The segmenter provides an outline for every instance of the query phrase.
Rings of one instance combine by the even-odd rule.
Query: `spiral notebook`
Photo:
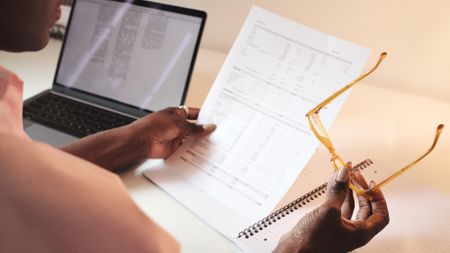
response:
[[[257,222],[251,226],[240,232],[236,241],[237,245],[245,252],[259,253],[272,252],[282,235],[286,233],[295,226],[298,221],[308,212],[315,208],[323,202],[327,186],[327,183],[324,183],[305,194]],[[364,171],[365,174],[377,172],[373,169],[369,171],[370,166],[373,164],[373,160],[367,159],[353,167],[354,169]]]
[[[367,245],[354,251],[358,253],[387,252],[422,252],[445,253],[450,252],[450,242],[448,238],[450,231],[450,197],[440,192],[434,190],[404,176],[392,184],[386,186],[383,191],[388,204],[390,215],[390,224]],[[305,214],[323,203],[327,185],[324,183],[252,225],[239,233],[238,238],[234,241],[244,253],[269,253],[275,249],[281,237],[294,227]],[[356,170],[361,170],[364,175],[378,181],[389,173],[389,169],[382,168],[378,162],[368,159],[355,166]]]

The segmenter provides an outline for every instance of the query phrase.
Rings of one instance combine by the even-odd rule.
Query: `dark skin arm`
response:
[[[279,253],[338,253],[349,252],[366,244],[389,223],[389,216],[387,206],[383,194],[379,191],[375,192],[372,202],[358,195],[359,208],[355,220],[351,220],[354,208],[353,192],[348,187],[348,173],[344,173],[347,169],[343,168],[335,175],[328,185],[327,199],[324,204],[304,216],[290,232],[283,236],[274,252]],[[362,176],[358,172],[357,176],[363,180]]]
[[[168,108],[149,115],[134,122],[130,125],[95,134],[81,139],[75,142],[62,147],[61,149],[67,152],[96,164],[109,170],[116,171],[140,162],[147,158],[168,158],[182,143],[185,136],[195,135],[199,136],[206,135],[213,131],[216,126],[210,125],[203,126],[187,121],[197,119],[200,110],[196,108],[189,108],[189,115],[186,115],[185,109],[177,108]]]

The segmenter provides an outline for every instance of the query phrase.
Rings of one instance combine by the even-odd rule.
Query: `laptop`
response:
[[[152,112],[168,107],[180,105],[184,103],[206,19],[206,12],[142,0],[76,0],[73,4],[53,83],[52,88],[41,93],[25,101],[23,114],[25,131],[32,139],[45,142],[55,146],[61,146],[78,138],[125,125]]]

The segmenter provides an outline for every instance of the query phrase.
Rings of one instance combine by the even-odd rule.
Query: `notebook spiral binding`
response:
[[[244,237],[247,239],[251,237],[257,233],[263,230],[279,220],[293,212],[299,208],[306,205],[326,192],[327,183],[325,183],[307,193],[295,200],[286,205],[247,228],[239,233],[238,238]],[[353,170],[363,170],[373,164],[372,160],[367,159],[353,167]]]

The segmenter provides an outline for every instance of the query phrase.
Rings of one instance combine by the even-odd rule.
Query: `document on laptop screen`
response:
[[[131,4],[129,1],[121,2],[106,0],[78,0],[74,8],[57,79],[59,84],[111,99],[141,108],[155,111],[170,106],[179,105],[185,89],[201,27],[202,19],[198,17]]]
[[[235,238],[238,232],[247,226],[270,213],[291,186],[318,146],[318,142],[310,130],[305,116],[306,112],[360,74],[370,54],[369,50],[301,25],[258,8],[254,7],[246,21],[206,99],[199,117],[199,123],[217,123],[217,130],[206,138],[188,140],[178,151],[159,168],[146,171],[145,175],[158,184],[201,218],[231,239]],[[330,126],[345,100],[345,95],[322,111],[321,116],[326,127]]]

